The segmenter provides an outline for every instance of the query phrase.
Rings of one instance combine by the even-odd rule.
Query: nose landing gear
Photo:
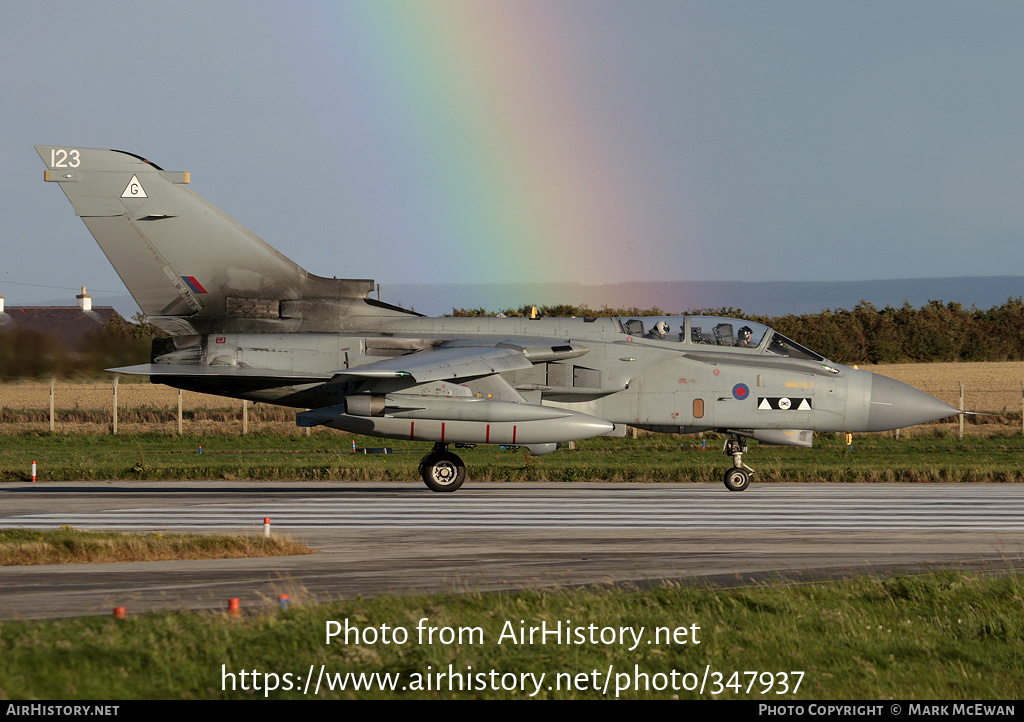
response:
[[[733,457],[733,467],[727,470],[724,475],[724,485],[731,491],[743,491],[749,486],[751,474],[755,473],[753,469],[742,462],[742,455],[749,450],[742,435],[730,433],[723,449],[723,455]]]

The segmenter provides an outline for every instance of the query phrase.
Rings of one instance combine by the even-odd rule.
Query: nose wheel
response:
[[[454,492],[462,486],[466,476],[465,466],[460,457],[446,450],[448,445],[439,443],[434,446],[433,450],[422,459],[419,466],[419,470],[426,486],[434,492]]]
[[[727,470],[724,475],[724,483],[727,489],[731,491],[743,491],[750,485],[750,473],[746,469],[733,467]]]
[[[727,470],[724,475],[724,484],[729,491],[743,491],[750,485],[750,478],[754,470],[742,462],[743,453],[747,452],[748,448],[745,442],[745,438],[737,434],[730,434],[723,449],[723,455],[733,457],[733,467]]]

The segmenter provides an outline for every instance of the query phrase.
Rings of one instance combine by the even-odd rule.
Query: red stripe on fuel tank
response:
[[[486,426],[486,430],[485,443],[489,443],[490,426],[488,423]]]
[[[414,430],[415,422],[413,421],[411,422],[410,423],[410,440],[415,440],[414,437]]]
[[[445,438],[445,424],[446,423],[442,422],[441,429],[441,442],[444,442]]]
[[[514,424],[513,429],[512,442],[513,446],[516,442],[517,428]]]

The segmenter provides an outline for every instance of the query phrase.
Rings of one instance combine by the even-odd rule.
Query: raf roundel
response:
[[[741,383],[736,385],[735,385],[732,391],[734,397],[738,400],[745,400],[749,395],[749,387],[745,384]]]

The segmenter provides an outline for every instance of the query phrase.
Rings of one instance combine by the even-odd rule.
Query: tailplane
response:
[[[347,315],[399,315],[411,312],[366,298],[374,286],[371,279],[330,279],[310,274],[188,188],[189,172],[167,172],[149,160],[123,151],[40,145],[35,148],[47,166],[45,180],[58,183],[149,320],[174,333],[228,331],[331,331],[338,318]]]

